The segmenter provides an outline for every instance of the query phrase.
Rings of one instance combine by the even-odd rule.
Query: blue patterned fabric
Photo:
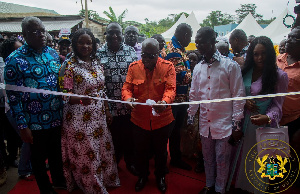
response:
[[[4,79],[7,84],[42,89],[54,91],[58,91],[58,75],[61,65],[59,61],[59,57],[55,50],[49,47],[44,47],[41,54],[37,52],[25,43],[24,45],[12,53],[6,60],[6,65],[4,71]],[[39,130],[57,127],[61,125],[62,117],[62,101],[60,96],[49,95],[33,93],[26,93],[10,91],[7,91],[8,101],[17,125],[18,129],[24,129],[28,127],[32,130]]]

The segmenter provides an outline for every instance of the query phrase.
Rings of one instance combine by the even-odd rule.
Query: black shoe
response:
[[[215,188],[213,187],[206,187],[206,186],[198,193],[201,194],[215,194]]]
[[[166,182],[165,181],[165,177],[158,177],[160,178],[156,178],[157,187],[161,192],[165,192],[167,188]]]
[[[126,163],[126,167],[127,169],[132,175],[136,176],[140,175],[139,174],[134,165],[127,165]]]
[[[192,170],[192,167],[188,164],[182,160],[173,161],[171,160],[170,164],[171,166],[179,168],[184,170],[188,170],[188,171]]]
[[[137,192],[142,190],[145,186],[148,180],[148,177],[139,177],[139,178],[135,186],[135,191]]]

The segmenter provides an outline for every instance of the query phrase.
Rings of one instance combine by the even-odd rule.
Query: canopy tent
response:
[[[285,8],[285,10],[271,23],[264,29],[255,36],[266,36],[270,38],[273,42],[275,44],[279,44],[281,40],[285,39],[290,31],[291,31],[291,29],[286,27],[283,23],[283,20],[288,13],[288,15],[292,15],[292,13],[287,9],[289,8]]]
[[[175,24],[169,29],[165,32],[163,33],[162,34],[162,35],[165,39],[167,42],[171,40],[167,38],[171,37],[172,39],[172,35],[173,36],[177,26],[181,23],[184,23],[186,20],[185,14],[182,14]]]
[[[247,36],[254,35],[256,36],[257,33],[262,31],[263,29],[257,22],[250,12],[249,13],[243,20],[235,29],[239,29],[243,30],[246,34]],[[234,31],[232,29],[232,31],[225,36],[225,37],[229,38],[231,33]]]
[[[165,39],[166,42],[169,42],[174,35],[175,31],[177,27],[180,23],[185,23],[190,25],[192,29],[193,33],[191,43],[194,43],[195,41],[196,32],[200,29],[200,26],[196,18],[194,13],[193,12],[184,20],[183,21],[182,16],[185,14],[182,14],[180,18],[170,29],[163,33],[162,34],[162,35]]]

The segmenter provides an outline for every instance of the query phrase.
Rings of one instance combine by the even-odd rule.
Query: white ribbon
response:
[[[120,100],[114,100],[105,98],[86,96],[87,95],[82,95],[67,93],[53,91],[41,89],[27,87],[21,86],[12,85],[0,83],[0,89],[10,90],[15,91],[23,92],[36,93],[48,94],[64,96],[86,97],[91,98],[97,100],[106,100],[110,102],[115,102],[129,104],[149,105],[149,103],[131,102],[124,101]],[[282,93],[279,93],[253,96],[239,97],[226,98],[220,99],[205,100],[186,102],[167,104],[156,104],[159,105],[172,105],[193,104],[200,104],[216,102],[235,101],[251,99],[257,99],[271,97],[283,96],[292,95],[300,95],[300,91],[296,92]]]

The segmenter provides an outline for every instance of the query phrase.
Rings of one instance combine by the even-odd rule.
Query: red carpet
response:
[[[193,171],[187,171],[176,168],[169,167],[169,174],[166,175],[166,180],[168,188],[166,193],[181,193],[198,193],[205,185],[205,173],[198,174]],[[125,162],[121,161],[119,165],[119,175],[121,182],[121,186],[117,188],[108,188],[108,192],[111,194],[124,194],[135,193],[135,184],[138,178],[130,174],[127,170],[125,166]],[[39,194],[38,186],[35,181],[30,181],[20,180],[15,186],[8,194]],[[147,194],[159,194],[160,192],[157,188],[155,183],[154,168],[154,161],[153,158],[150,162],[150,170],[151,174],[150,174],[148,183],[145,187],[140,193]],[[67,194],[68,192],[64,190],[55,190],[60,194]],[[82,194],[81,190],[77,190],[72,192],[72,194]],[[194,168],[195,162],[189,160],[189,162]]]
[[[166,179],[168,188],[166,193],[173,194],[194,194],[198,193],[205,185],[205,173],[198,174],[193,171],[187,171],[176,168],[169,167],[169,174],[166,175]],[[108,191],[111,194],[126,194],[135,193],[134,189],[137,178],[129,173],[126,168],[124,161],[121,161],[119,165],[119,175],[121,182],[121,186],[117,188],[109,188]],[[39,190],[35,181],[30,181],[20,180],[15,186],[8,194],[39,194]],[[148,183],[145,187],[140,193],[147,194],[159,194],[160,192],[157,188],[155,183],[154,168],[154,161],[153,158],[150,162],[150,174]],[[300,189],[289,188],[289,190],[282,194],[300,194]],[[60,194],[68,194],[67,190],[55,190]],[[72,192],[72,194],[81,194],[84,192],[77,190]],[[195,161],[188,161],[188,163],[195,167]]]

